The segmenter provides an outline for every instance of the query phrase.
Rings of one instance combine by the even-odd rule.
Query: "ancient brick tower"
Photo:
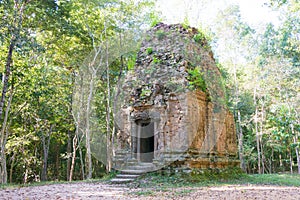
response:
[[[116,119],[119,130],[116,145],[116,154],[114,158],[114,168],[121,169],[141,163],[152,163],[150,170],[157,169],[168,166],[173,166],[181,168],[222,168],[230,166],[238,166],[236,137],[233,116],[227,109],[224,89],[220,72],[216,64],[209,46],[203,35],[194,28],[178,25],[167,25],[161,23],[148,31],[137,55],[135,67],[126,74],[121,85],[121,92],[116,103],[117,110]]]

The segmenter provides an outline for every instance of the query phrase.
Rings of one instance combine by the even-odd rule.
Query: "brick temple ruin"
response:
[[[118,132],[114,148],[116,149],[113,161],[114,169],[124,169],[148,163],[149,170],[154,170],[170,166],[178,168],[222,168],[240,166],[237,157],[237,145],[233,115],[229,111],[226,105],[226,99],[220,71],[217,67],[211,50],[204,36],[196,29],[178,24],[174,25],[168,25],[161,23],[147,32],[139,50],[134,68],[127,73],[122,82],[116,106],[118,111],[116,117]],[[199,78],[204,82],[197,82]]]

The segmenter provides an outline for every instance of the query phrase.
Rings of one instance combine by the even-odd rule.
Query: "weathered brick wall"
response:
[[[221,80],[221,74],[213,58],[212,53],[205,39],[201,38],[200,42],[195,40],[195,35],[199,33],[195,28],[185,28],[181,25],[170,25],[161,24],[148,31],[137,56],[137,60],[134,70],[128,72],[123,82],[122,89],[122,98],[119,103],[120,109],[118,122],[120,130],[118,136],[119,148],[126,148],[129,152],[133,142],[131,136],[135,131],[135,120],[142,118],[146,118],[154,123],[155,150],[154,155],[155,159],[162,162],[167,161],[180,161],[182,166],[203,168],[210,167],[222,167],[239,165],[236,159],[237,151],[236,138],[233,115],[226,108],[224,87]],[[200,70],[206,83],[207,90],[203,92],[198,89],[191,89],[188,70],[197,68]]]

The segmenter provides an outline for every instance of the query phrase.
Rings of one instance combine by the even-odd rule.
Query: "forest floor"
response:
[[[284,186],[248,185],[205,186],[197,187],[193,187],[165,188],[161,190],[157,188],[131,188],[126,185],[111,185],[107,183],[99,182],[90,183],[84,182],[76,182],[78,183],[64,184],[52,184],[48,185],[13,188],[0,189],[0,199],[22,199],[26,200],[45,199],[77,199],[107,199],[111,200],[116,199],[143,199],[147,200],[154,199],[160,200],[165,199],[203,199],[207,200],[212,199],[270,199],[274,200],[278,199],[285,200],[291,199],[300,200],[300,187]]]
[[[132,183],[121,185],[110,184],[109,180],[96,180],[67,183],[41,183],[30,185],[25,185],[1,186],[0,191],[0,199],[33,200],[47,199],[52,200],[61,200],[98,199],[112,200],[119,199],[137,199],[148,200],[153,199],[157,200],[170,199],[203,199],[208,200],[213,199],[245,199],[296,200],[300,199],[300,175],[246,175],[233,179],[226,179],[210,180],[206,180],[201,176],[202,180],[186,180],[184,177],[176,175],[167,176],[159,174],[151,174],[140,178]]]

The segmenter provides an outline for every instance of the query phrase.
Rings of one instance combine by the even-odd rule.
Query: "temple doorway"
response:
[[[136,123],[137,127],[136,140],[136,148],[134,149],[136,157],[140,162],[152,162],[154,157],[154,122],[152,122],[149,120],[137,120]]]

